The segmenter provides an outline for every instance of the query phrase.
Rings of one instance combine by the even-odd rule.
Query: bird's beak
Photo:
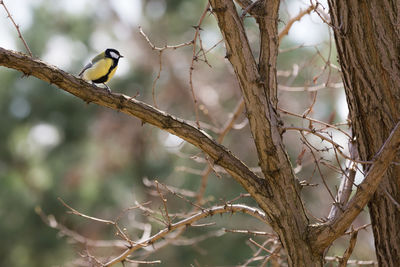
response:
[[[121,55],[120,54],[120,58],[123,58],[125,56]]]

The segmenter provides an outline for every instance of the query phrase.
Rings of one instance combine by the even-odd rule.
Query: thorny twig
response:
[[[229,119],[219,132],[219,137],[218,135],[217,141],[218,143],[222,143],[227,133],[231,130],[234,125],[234,123],[243,111],[245,106],[243,101],[245,100],[241,99],[235,108],[230,119]],[[201,204],[203,199],[207,184],[209,174],[210,174],[212,170],[213,170],[212,165],[208,165],[203,171],[200,188],[198,192],[197,201],[198,204]]]
[[[292,127],[286,127],[283,129],[288,130],[295,130],[301,132],[299,133],[307,132],[314,135],[331,144],[336,151],[344,158],[356,163],[363,164],[372,164],[375,162],[371,161],[363,161],[353,158],[352,157],[347,155],[342,151],[343,147],[334,141],[332,139],[325,136],[320,133],[315,129],[310,129],[298,127],[290,126]],[[397,164],[395,161],[393,164]]]
[[[233,115],[229,121],[222,128],[219,136],[217,140],[221,144],[225,136],[232,128],[234,123],[244,109],[244,101],[243,99],[238,103],[233,112]],[[281,31],[278,36],[280,42],[287,33],[288,33],[294,22],[301,20],[301,18],[315,9],[315,5],[311,5],[308,9],[304,11],[300,11],[298,15],[291,19]],[[203,171],[201,182],[201,186],[199,190],[198,196],[197,203],[201,204],[208,181],[208,177],[212,170],[211,166],[207,166]],[[242,17],[244,17],[250,9],[254,7],[254,5],[259,1],[256,1],[246,7],[243,12]],[[224,41],[222,39],[215,44],[215,45],[205,52],[206,55],[210,50],[214,49],[217,45]],[[333,128],[337,127],[332,126]]]
[[[183,43],[175,45],[166,45],[162,47],[158,47],[151,42],[149,38],[144,32],[141,26],[139,26],[139,32],[144,38],[151,48],[151,49],[159,52],[159,69],[157,73],[157,75],[153,82],[152,87],[152,92],[153,102],[155,107],[158,108],[155,95],[155,90],[157,82],[160,78],[162,70],[162,55],[165,50],[170,49],[175,50],[182,47],[189,46],[193,44],[193,40]]]
[[[122,240],[95,240],[87,238],[61,224],[56,220],[54,216],[45,214],[40,207],[35,207],[35,211],[40,217],[45,224],[54,229],[57,229],[61,235],[66,236],[70,238],[74,241],[78,243],[84,244],[88,247],[111,248],[109,247],[120,248],[126,248],[130,244]]]
[[[153,83],[153,98],[154,104],[157,108],[157,106],[154,93],[156,84],[162,70],[162,53],[165,49],[170,48],[176,49],[180,47],[185,46],[193,45],[193,55],[192,62],[190,70],[190,81],[194,102],[197,107],[197,102],[195,98],[193,86],[192,81],[192,76],[194,61],[197,61],[199,53],[201,52],[207,64],[206,54],[209,50],[205,51],[202,47],[202,42],[200,36],[199,30],[201,30],[200,26],[196,26],[196,32],[194,40],[190,42],[175,46],[166,46],[163,48],[159,48],[152,45],[150,41],[140,28],[141,33],[153,49],[159,51],[159,63],[160,65],[157,77],[156,78]],[[89,219],[108,224],[112,224],[116,226],[113,221],[104,220],[89,216],[85,215],[84,216],[64,203],[63,204],[71,210],[73,214],[76,214]],[[164,209],[169,223],[168,228],[173,225],[167,210],[166,201],[163,196],[158,187],[157,181],[157,190],[159,193],[164,205]],[[224,130],[220,132],[221,142],[225,135],[233,126],[235,118],[230,121],[231,125],[230,125]],[[198,35],[198,39],[200,43],[200,50],[196,53],[196,35]],[[339,145],[332,140],[333,139],[328,139],[333,146],[335,150],[338,149]],[[208,5],[201,18],[198,25],[200,25],[203,18],[208,11],[209,5]],[[199,127],[198,115],[196,113],[196,121]],[[207,177],[212,168],[211,164],[207,167],[211,169],[206,175]],[[201,213],[208,211],[200,207],[201,209]],[[150,241],[145,245],[149,245],[155,241]],[[244,104],[243,99],[239,104]],[[127,261],[127,258],[122,259]],[[306,117],[308,114],[302,117]],[[271,251],[265,250],[267,251],[271,253]],[[206,180],[205,184],[208,182]],[[311,107],[309,110],[311,111]]]
[[[278,107],[278,110],[285,114],[291,115],[296,117],[306,119],[304,120],[309,120],[310,122],[314,122],[336,130],[342,133],[348,137],[349,138],[351,138],[351,135],[345,131],[334,125],[321,121],[299,114],[286,110],[282,108]],[[345,124],[348,125],[348,123]]]
[[[357,170],[356,169],[356,163],[353,162],[349,160],[346,164],[346,170],[342,170],[342,179],[340,185],[330,212],[327,219],[332,220],[336,217],[342,212],[343,208],[347,203],[350,197],[356,174]],[[350,152],[350,157],[354,158],[358,157],[358,155],[355,143],[350,140],[348,145]],[[336,156],[336,149],[335,154]]]
[[[159,183],[156,179],[155,184],[156,182],[156,188],[162,202],[164,207],[165,216],[168,222],[167,226],[169,227],[171,225],[171,221],[168,211],[167,204],[167,200],[163,195],[159,189]]]
[[[241,212],[251,215],[264,222],[266,221],[265,214],[260,210],[239,204],[230,204],[204,209],[176,223],[172,223],[158,233],[143,240],[133,241],[125,234],[121,230],[117,223],[117,220],[113,221],[113,220],[102,219],[81,213],[65,203],[62,199],[59,199],[61,203],[71,211],[71,213],[82,217],[91,220],[109,225],[113,225],[117,230],[117,235],[123,238],[127,243],[128,249],[124,253],[103,265],[110,266],[118,262],[124,261],[133,251],[151,245],[156,241],[164,237],[171,232],[182,227],[193,225],[198,220],[217,214]],[[136,207],[141,207],[139,203]],[[164,184],[163,186],[168,190],[168,189]],[[202,224],[206,226],[210,224]]]
[[[337,267],[346,267],[347,265],[347,263],[350,257],[353,252],[354,248],[356,244],[357,239],[358,231],[354,231],[352,228],[352,232],[350,238],[349,246],[344,253],[342,258],[340,259],[339,260],[339,266]]]
[[[197,99],[195,93],[193,82],[193,77],[194,65],[195,61],[197,61],[196,51],[197,39],[198,39],[200,35],[201,25],[206,15],[210,10],[210,3],[208,2],[199,20],[197,25],[194,27],[196,31],[193,40],[193,48],[191,64],[189,70],[189,83],[192,94],[192,96],[194,104],[196,120],[197,126],[200,128],[199,120],[198,107]],[[200,50],[203,50],[202,44],[200,42]]]
[[[315,10],[317,6],[312,4],[306,9],[300,11],[299,14],[289,20],[286,24],[285,28],[280,32],[279,37],[279,43],[283,38],[284,36],[288,34],[292,26],[296,21],[300,21],[302,17],[308,14],[310,14],[311,11]]]
[[[139,25],[139,32],[145,39],[152,49],[159,52],[159,69],[156,77],[153,83],[152,87],[152,91],[153,101],[156,108],[157,106],[155,94],[155,88],[158,81],[160,77],[162,69],[162,55],[165,49],[177,49],[183,47],[192,45],[192,58],[189,70],[189,83],[191,91],[194,104],[195,113],[196,121],[197,126],[200,128],[199,116],[198,107],[198,102],[195,93],[193,82],[193,74],[195,61],[198,61],[198,55],[201,51],[205,63],[210,66],[207,60],[206,56],[206,52],[203,47],[202,42],[200,35],[201,25],[206,15],[210,10],[210,5],[211,4],[207,3],[206,7],[201,15],[197,25],[194,26],[195,30],[194,36],[192,40],[184,43],[172,46],[166,45],[163,47],[157,47],[150,41],[149,37],[145,34]],[[199,42],[200,49],[197,53],[197,39]]]
[[[333,195],[326,182],[326,180],[322,172],[322,171],[319,166],[319,161],[318,161],[314,152],[311,146],[306,138],[303,133],[302,131],[301,134],[303,138],[303,143],[308,147],[310,152],[314,159],[314,161],[315,163],[321,178],[325,187],[333,201],[335,201],[335,199]]]
[[[32,53],[30,49],[22,35],[20,30],[20,26],[15,22],[11,14],[5,4],[3,0],[0,0],[0,6],[1,4],[4,8],[7,14],[8,19],[9,18],[16,29],[18,33],[18,36],[22,41],[28,53],[31,57],[33,57]]]
[[[61,205],[63,205],[71,211],[71,213],[88,219],[109,225],[113,225],[114,227],[117,231],[116,235],[120,237],[132,245],[132,241],[130,239],[122,230],[119,226],[117,222],[117,221],[106,220],[90,216],[84,214],[76,210],[67,204],[60,198],[57,199],[63,204]]]
[[[308,108],[304,111],[302,116],[305,117],[307,117],[313,110],[313,108],[316,102],[317,96],[317,92],[319,91],[313,91],[315,92],[310,92],[310,94],[312,98],[312,102]],[[310,129],[312,124],[310,120],[310,127],[309,127]]]
[[[168,227],[162,230],[145,240],[139,243],[132,242],[132,246],[125,251],[120,255],[111,260],[104,265],[110,266],[122,261],[127,258],[130,254],[140,248],[148,246],[152,244],[156,241],[164,237],[172,231],[185,227],[189,226],[195,222],[201,219],[217,214],[240,212],[248,214],[255,217],[264,222],[265,222],[265,217],[264,213],[257,209],[248,207],[244,205],[239,204],[229,205],[218,206],[203,210],[187,218],[175,223],[173,223]]]

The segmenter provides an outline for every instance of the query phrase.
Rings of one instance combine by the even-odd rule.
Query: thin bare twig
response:
[[[347,263],[350,257],[353,252],[354,248],[356,244],[357,239],[358,231],[356,231],[352,230],[352,232],[350,238],[349,246],[344,253],[343,257],[339,260],[339,266],[337,267],[346,267],[347,265]]]
[[[331,242],[344,233],[345,231],[359,214],[371,198],[384,176],[384,174],[394,158],[396,157],[400,143],[400,122],[398,122],[392,130],[390,135],[380,149],[373,159],[374,163],[370,167],[362,183],[358,185],[356,193],[347,204],[342,214],[331,221],[329,221],[325,224],[315,227],[311,232],[312,235],[317,236],[317,239],[315,243],[316,249],[324,249],[331,244]],[[312,231],[318,231],[316,233]]]
[[[334,28],[334,25],[329,21],[329,15],[324,12],[325,10],[325,9],[317,0],[316,2],[316,6],[315,13],[319,16],[321,20],[329,26],[333,28]],[[310,4],[313,5],[313,0],[310,0]],[[322,6],[322,11],[321,8],[319,6]]]
[[[248,214],[264,222],[265,222],[265,214],[260,210],[243,205],[239,204],[235,204],[233,205],[227,205],[219,206],[208,209],[203,210],[187,218],[175,223],[173,223],[168,227],[160,231],[154,235],[143,241],[139,243],[133,243],[132,246],[122,253],[122,254],[106,263],[105,266],[111,266],[124,260],[132,253],[140,248],[148,246],[160,239],[163,238],[172,231],[185,227],[189,226],[195,222],[201,219],[217,214],[229,213],[240,212]]]
[[[251,263],[255,261],[259,261],[264,259],[266,257],[262,256],[259,256],[261,252],[266,250],[264,246],[265,246],[269,243],[272,243],[273,241],[273,239],[269,239],[265,241],[264,242],[262,245],[259,244],[250,238],[249,240],[250,242],[258,247],[258,250],[254,253],[252,257],[247,260],[241,267],[245,267],[249,265]],[[271,252],[267,251],[268,252],[270,253]]]
[[[299,133],[306,132],[307,132],[314,135],[331,144],[332,144],[333,148],[344,158],[356,163],[365,164],[373,164],[373,161],[363,161],[356,159],[352,158],[352,157],[347,155],[342,151],[343,147],[334,141],[332,139],[325,136],[320,133],[315,129],[310,129],[298,127],[290,126],[292,127],[286,127],[283,129],[288,130],[295,130],[301,132]],[[395,161],[393,164],[397,164]]]
[[[226,135],[232,128],[233,127],[236,120],[240,115],[243,111],[245,107],[243,97],[238,103],[235,108],[230,119],[229,119],[219,132],[219,135],[217,139],[217,142],[221,144],[223,141]],[[198,204],[201,204],[203,199],[207,184],[208,180],[208,177],[212,170],[213,170],[212,165],[208,165],[204,170],[202,175],[201,184],[200,188],[198,192],[197,201]]]
[[[395,200],[390,193],[386,190],[384,190],[385,195],[387,196],[399,211],[400,211],[400,203]]]
[[[144,32],[141,26],[139,26],[139,33],[144,37],[146,41],[150,46],[153,50],[159,51],[163,51],[167,49],[170,49],[175,50],[182,47],[189,46],[193,44],[193,40],[179,44],[175,45],[166,45],[162,47],[158,47],[151,42],[149,38]]]
[[[156,99],[155,91],[156,85],[161,76],[162,68],[162,54],[164,50],[159,50],[159,67],[158,72],[156,77],[153,81],[152,86],[152,93],[153,103],[156,108],[158,108],[158,107]]]
[[[342,212],[343,208],[347,203],[350,197],[352,190],[353,185],[357,170],[354,162],[348,160],[346,170],[344,170],[338,192],[335,198],[335,201],[328,216],[328,220],[331,220]],[[355,143],[354,144],[350,139],[349,144],[350,156],[355,159],[358,155]]]
[[[360,260],[348,260],[347,264],[348,264],[347,266],[351,265],[358,266],[378,266],[378,264],[376,261],[368,260],[370,261]],[[340,261],[340,257],[336,256],[329,256],[325,257],[325,260],[331,262],[338,262]]]
[[[84,218],[85,218],[102,223],[114,225],[115,223],[115,222],[110,220],[106,220],[90,216],[84,214],[76,210],[67,204],[60,198],[58,196],[58,199],[61,203],[63,205],[68,209],[70,210],[72,214],[80,216]]]
[[[98,218],[91,216],[86,215],[76,210],[67,204],[60,198],[57,199],[63,204],[61,205],[63,205],[70,210],[72,214],[76,215],[95,221],[109,225],[113,225],[117,231],[117,235],[126,241],[130,244],[132,244],[132,242],[130,238],[123,232],[116,221],[106,220]]]
[[[233,111],[233,115],[230,120],[226,123],[220,132],[218,139],[217,138],[218,143],[222,143],[225,136],[232,128],[234,123],[239,115],[243,112],[244,108],[244,100],[242,99],[237,105]],[[313,9],[311,8],[316,6],[312,5],[305,11],[302,11],[295,17],[289,21],[285,27],[279,34],[279,41],[285,36],[292,26],[294,22],[300,20],[304,15],[309,14]],[[201,186],[199,190],[197,202],[200,204],[204,195],[208,181],[208,177],[212,170],[212,169],[209,165],[203,172]],[[245,7],[243,12],[242,17],[252,9],[258,1],[256,1],[251,4],[250,3]],[[206,55],[210,50],[214,49],[217,45],[224,41],[222,39],[215,44],[215,45],[205,52]],[[332,128],[336,128],[334,125]],[[345,133],[342,129],[341,131]],[[240,3],[243,4],[245,3]]]
[[[273,261],[272,264],[273,267],[277,267],[281,266],[281,265],[278,260],[280,256],[280,254],[279,253],[282,247],[281,243],[279,243],[276,239],[273,245],[272,254],[271,254],[265,258],[264,262],[262,263],[261,267],[265,267],[267,263],[271,260]]]
[[[325,136],[318,132],[314,129],[303,128],[299,127],[289,126],[291,127],[286,127],[283,129],[288,130],[295,130],[301,132],[307,132],[314,135],[331,144],[335,147],[344,149],[343,148],[342,146],[335,142],[331,139]]]
[[[138,264],[161,264],[161,260],[149,261],[133,260],[127,258],[127,259],[124,260],[127,262]]]
[[[280,84],[278,85],[278,89],[283,91],[294,92],[312,91],[316,91],[327,88],[339,89],[343,87],[343,83],[339,82],[340,83],[335,83],[325,84],[325,83],[313,86],[303,85],[305,86],[288,86]]]
[[[207,54],[215,48],[225,40],[221,39],[211,47],[208,49],[204,51],[204,55],[205,55]]]
[[[18,36],[22,41],[25,47],[25,48],[30,56],[33,57],[32,53],[30,49],[22,35],[21,30],[20,32],[20,27],[14,20],[11,14],[6,6],[4,2],[4,0],[0,0],[0,6],[1,4],[4,8],[7,14],[8,19],[9,18],[16,29],[18,33]]]
[[[166,45],[162,47],[158,47],[151,42],[149,37],[144,32],[141,26],[139,26],[139,32],[144,38],[151,48],[151,49],[159,52],[159,67],[156,78],[153,81],[152,88],[152,92],[153,102],[155,107],[158,108],[156,100],[155,91],[156,85],[158,81],[160,78],[162,70],[162,55],[165,50],[170,49],[175,50],[182,47],[189,46],[193,44],[193,40],[183,43],[175,45]]]
[[[152,49],[159,52],[159,67],[157,75],[153,83],[152,88],[152,92],[153,100],[155,107],[158,107],[156,102],[155,89],[157,82],[160,77],[162,69],[162,55],[165,49],[177,49],[186,46],[192,45],[192,57],[191,64],[189,70],[189,84],[194,104],[196,123],[197,127],[200,128],[199,115],[198,106],[198,102],[195,93],[193,82],[193,76],[194,66],[195,62],[199,59],[198,55],[201,51],[205,63],[210,66],[207,60],[206,55],[206,51],[204,51],[200,35],[201,25],[203,21],[210,9],[210,5],[208,2],[196,26],[194,26],[195,32],[193,39],[191,41],[176,45],[172,46],[166,45],[163,47],[157,47],[150,41],[149,37],[145,34],[139,25],[139,32],[145,39]],[[196,52],[197,48],[197,40],[199,40],[199,44],[200,48],[199,52]]]
[[[185,196],[188,197],[192,198],[196,196],[196,192],[185,189],[180,188],[171,186],[172,185],[168,185],[168,189],[172,190],[172,191]],[[148,179],[149,178],[145,177],[142,180],[144,185],[148,187],[155,187],[157,186],[156,182]],[[160,184],[158,181],[157,183]],[[181,170],[176,170],[179,171]]]
[[[236,201],[242,198],[246,197],[250,197],[252,196],[248,193],[241,193],[240,195],[236,197],[231,200],[227,201],[228,204],[231,204]]]
[[[307,108],[305,112],[304,111],[302,117],[306,117],[311,113],[316,102],[317,94],[318,91],[312,91],[314,92],[310,92],[310,93],[312,97],[312,101],[311,105]],[[311,120],[310,123],[311,125]]]
[[[339,131],[345,135],[349,138],[351,138],[351,135],[345,131],[336,126],[332,124],[327,123],[319,120],[314,119],[310,117],[304,116],[303,115],[292,112],[279,107],[278,106],[278,110],[286,114],[301,118],[323,125],[327,127],[332,128],[338,131]]]
[[[168,213],[167,203],[167,199],[165,198],[164,197],[160,190],[159,189],[159,183],[156,179],[155,184],[156,182],[156,188],[159,195],[161,199],[164,206],[164,208],[165,216],[168,222],[168,228],[171,224],[171,220],[170,217]]]
[[[285,35],[287,35],[292,26],[296,21],[300,21],[302,17],[306,15],[306,14],[310,14],[311,11],[315,10],[317,6],[312,4],[305,10],[301,10],[298,15],[290,19],[287,23],[285,27],[279,34],[279,42],[281,42],[281,41]]]
[[[360,226],[355,229],[352,228],[352,229],[344,233],[346,235],[350,235],[355,231],[365,230],[367,228],[371,226],[371,223],[366,223],[368,224],[365,224],[361,226]]]
[[[263,246],[254,241],[251,237],[249,240],[249,241],[261,249],[270,254],[274,253],[273,252],[267,249]]]
[[[305,137],[303,132],[301,132],[301,134],[303,138],[303,143],[309,148],[310,152],[313,157],[318,171],[325,187],[333,201],[335,201],[335,199],[330,189],[329,188],[328,184],[327,184],[324,176],[321,169],[320,169],[319,165],[319,161],[318,161],[314,152],[308,141]]]
[[[189,70],[189,83],[191,91],[194,104],[195,113],[197,126],[200,128],[199,118],[198,109],[198,104],[197,99],[195,93],[193,82],[193,78],[194,64],[197,59],[196,53],[197,39],[199,38],[201,27],[201,25],[207,13],[209,12],[210,8],[210,3],[208,2],[199,20],[197,25],[195,27],[195,34],[193,40],[193,48],[191,64]],[[200,47],[201,51],[202,50],[204,48]]]
[[[183,200],[191,205],[196,209],[205,211],[205,208],[204,208],[197,203],[195,203],[188,199],[184,196],[172,190],[166,185],[162,183],[159,182],[160,186],[161,185],[169,192],[173,195]]]
[[[274,238],[278,238],[276,234],[274,234],[266,232],[257,231],[247,230],[229,229],[224,229],[225,232],[234,233],[238,233],[252,235],[258,236],[257,235],[273,237]]]
[[[87,238],[72,230],[66,227],[58,222],[53,215],[46,215],[40,207],[35,207],[35,211],[40,217],[45,224],[54,229],[57,229],[61,235],[71,238],[75,242],[79,243],[84,244],[88,247],[108,248],[112,247],[117,248],[121,248],[123,249],[130,245],[128,242],[121,240],[95,240]]]

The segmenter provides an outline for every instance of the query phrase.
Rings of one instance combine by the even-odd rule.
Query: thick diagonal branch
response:
[[[374,163],[370,168],[363,181],[358,187],[355,195],[344,208],[343,213],[327,223],[323,225],[317,226],[311,232],[311,237],[315,237],[314,244],[315,248],[323,251],[326,248],[337,238],[343,234],[350,226],[353,221],[364,208],[369,201],[381,182],[387,169],[396,156],[400,145],[400,122],[398,122],[392,131],[390,135],[375,157],[374,158]]]
[[[42,80],[55,85],[61,89],[70,93],[80,98],[88,103],[92,102],[127,114],[138,118],[145,122],[176,135],[207,153],[214,161],[214,162],[222,167],[251,194],[260,205],[263,210],[269,210],[268,205],[269,199],[272,195],[271,189],[267,187],[265,181],[249,170],[247,166],[223,146],[217,143],[202,131],[180,119],[157,109],[151,106],[128,96],[114,93],[110,94],[107,91],[91,85],[81,79],[63,71],[40,60],[29,57],[24,54],[0,48],[0,65],[18,70],[27,75],[32,75]]]
[[[306,252],[309,248],[303,235],[307,228],[308,222],[296,184],[296,180],[289,160],[284,147],[280,130],[280,122],[275,107],[277,102],[276,97],[276,61],[278,50],[278,38],[277,25],[279,4],[279,0],[261,1],[264,12],[260,12],[258,19],[262,35],[261,42],[267,42],[261,44],[262,64],[258,65],[251,49],[242,21],[232,0],[210,0],[212,10],[218,20],[218,24],[224,38],[228,58],[231,63],[240,86],[245,104],[251,132],[253,136],[259,159],[259,163],[269,188],[271,188],[274,196],[269,205],[270,209],[267,213],[272,219],[271,225],[278,234],[284,246],[288,251],[290,266],[312,266],[308,263],[313,261],[311,253],[298,253],[298,247],[303,247]]]
[[[277,87],[275,77],[273,82],[266,84],[263,82],[264,74],[259,74],[258,66],[255,60],[249,44],[243,24],[237,12],[233,1],[229,0],[218,1],[212,0],[211,4],[213,11],[217,18],[219,26],[224,37],[227,52],[227,56],[233,67],[241,89],[245,102],[247,115],[252,133],[254,139],[260,161],[259,163],[266,178],[276,179],[282,168],[291,169],[290,163],[282,144],[282,140],[279,130],[279,120],[271,104],[269,90],[275,90],[267,87]],[[268,63],[271,67],[263,69],[268,72],[267,77],[275,76],[276,57],[272,57]],[[267,44],[264,49],[271,49],[271,54],[277,54],[277,46],[271,47]],[[276,27],[273,28],[276,30],[271,30],[270,34],[276,36],[271,38],[279,39]],[[272,20],[278,18],[277,9],[274,19],[271,15],[270,24],[277,23]],[[286,180],[293,180],[293,174],[290,172]]]

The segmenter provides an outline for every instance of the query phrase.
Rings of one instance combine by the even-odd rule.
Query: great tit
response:
[[[91,81],[93,83],[103,83],[106,87],[109,92],[111,92],[110,88],[104,83],[108,82],[112,78],[116,70],[118,65],[119,59],[123,57],[117,50],[109,48],[92,59],[90,63],[88,63],[78,75],[87,81]]]

